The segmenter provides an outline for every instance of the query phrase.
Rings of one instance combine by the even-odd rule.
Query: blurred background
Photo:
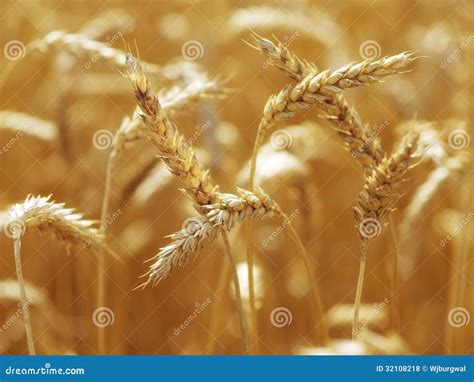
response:
[[[470,354],[474,353],[472,226],[472,161],[456,161],[460,152],[470,151],[472,104],[473,3],[468,1],[282,1],[63,1],[0,1],[1,82],[0,115],[0,207],[4,217],[13,203],[22,203],[28,194],[52,196],[90,217],[99,220],[110,141],[124,117],[132,115],[136,106],[130,85],[122,75],[125,42],[138,51],[142,60],[157,67],[149,75],[156,89],[167,91],[203,75],[224,85],[222,97],[210,96],[177,109],[172,116],[224,192],[235,192],[235,186],[246,186],[250,154],[266,100],[291,80],[266,62],[264,56],[247,45],[251,31],[281,42],[298,56],[316,64],[319,69],[335,69],[351,62],[414,50],[420,57],[407,73],[387,78],[383,83],[346,91],[349,102],[356,107],[365,123],[378,133],[387,152],[412,125],[424,125],[425,159],[410,175],[390,224],[370,244],[361,315],[364,328],[359,342],[350,342],[352,313],[359,263],[359,242],[351,210],[363,185],[363,173],[316,108],[278,125],[291,139],[283,148],[269,139],[259,158],[258,182],[292,217],[292,222],[312,257],[332,340],[325,348],[315,346],[307,299],[308,281],[294,244],[275,219],[255,223],[258,349],[261,354]],[[209,243],[192,261],[153,288],[133,290],[149,267],[144,263],[169,241],[164,237],[180,229],[186,217],[196,215],[189,200],[178,190],[181,185],[161,164],[150,141],[136,141],[120,154],[114,173],[107,241],[118,256],[107,258],[105,306],[97,306],[97,256],[85,250],[67,249],[54,238],[31,231],[22,238],[23,273],[28,286],[35,343],[39,354],[97,354],[98,331],[104,331],[107,354],[239,354],[242,350],[231,275],[219,278],[225,260],[220,242]],[[0,353],[22,354],[27,352],[11,238],[1,232],[0,239]],[[237,226],[230,235],[232,250],[237,258],[244,299],[248,299],[244,231]],[[396,249],[399,256],[400,324],[391,321],[390,263]],[[98,142],[98,130],[106,138]]]

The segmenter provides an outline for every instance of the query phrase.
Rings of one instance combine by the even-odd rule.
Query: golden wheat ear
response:
[[[103,249],[112,254],[111,249],[107,247],[103,240],[103,234],[96,226],[98,222],[94,220],[83,219],[83,214],[77,212],[72,208],[66,208],[64,203],[57,203],[51,199],[52,195],[46,196],[35,196],[29,195],[24,202],[13,205],[9,211],[9,215],[4,230],[12,237],[17,237],[21,236],[29,229],[37,230],[42,233],[51,235],[57,238],[69,248],[74,247],[83,250],[90,249],[95,252]]]

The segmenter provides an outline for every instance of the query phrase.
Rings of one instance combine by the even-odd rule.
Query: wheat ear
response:
[[[409,64],[415,59],[412,52],[404,52],[397,55],[385,57],[379,60],[368,60],[358,63],[352,63],[334,71],[328,70],[318,73],[312,65],[308,66],[307,62],[300,59],[293,53],[280,44],[275,44],[269,40],[254,34],[255,48],[261,51],[268,59],[270,63],[290,74],[293,78],[302,79],[299,83],[293,86],[287,85],[278,94],[270,96],[264,108],[263,116],[260,122],[254,146],[251,165],[251,184],[252,186],[258,152],[267,131],[275,126],[278,120],[292,118],[295,111],[307,109],[316,104],[328,114],[328,118],[334,125],[338,133],[345,142],[354,156],[359,159],[365,170],[370,171],[370,166],[373,162],[378,163],[382,158],[382,152],[379,139],[368,139],[367,132],[354,109],[350,107],[342,96],[338,94],[343,90],[372,83],[380,82],[386,76],[404,72]]]
[[[131,54],[127,54],[127,77],[132,85],[134,90],[136,100],[141,112],[140,116],[147,128],[147,136],[153,142],[155,146],[163,155],[161,156],[171,173],[179,177],[184,184],[186,192],[190,195],[197,209],[201,214],[205,214],[204,206],[215,203],[219,198],[218,193],[219,187],[213,185],[210,175],[210,171],[204,169],[197,159],[192,147],[180,133],[175,125],[171,123],[162,107],[156,94],[152,91],[150,83],[143,67]],[[239,289],[236,293],[237,297],[236,301],[241,331],[241,337],[245,355],[249,352],[248,335],[245,323],[243,304]],[[150,271],[150,276],[160,275],[161,270],[165,274],[169,273],[176,262],[171,256],[171,263],[165,264],[163,269],[159,263],[157,268]],[[233,258],[229,248],[227,235],[225,231],[221,231],[229,261],[233,262]],[[233,266],[233,274],[234,284],[237,289],[240,285],[235,265]],[[179,251],[177,251],[179,261],[185,261],[186,257],[179,256]],[[198,245],[199,241],[193,245]]]
[[[354,339],[357,339],[359,320],[359,310],[361,302],[365,272],[368,244],[369,239],[379,235],[382,229],[382,222],[394,209],[394,203],[401,197],[400,186],[406,181],[405,177],[409,169],[415,166],[419,163],[420,157],[417,153],[417,145],[419,137],[419,133],[414,131],[409,133],[402,140],[395,151],[390,157],[385,157],[379,165],[374,168],[372,174],[366,178],[364,188],[358,195],[357,206],[353,209],[357,230],[362,241],[361,248],[360,264],[355,303],[352,334]]]
[[[94,221],[84,220],[81,214],[74,213],[74,209],[64,208],[64,203],[56,203],[50,200],[51,196],[46,197],[36,196],[28,196],[23,203],[12,206],[9,212],[9,218],[5,223],[4,232],[14,239],[14,253],[17,276],[22,300],[25,327],[29,352],[30,355],[34,355],[35,351],[29,307],[29,301],[26,293],[25,284],[23,277],[21,263],[21,237],[27,229],[36,229],[43,232],[52,234],[69,247],[70,245],[86,247],[90,247],[97,252],[103,248],[101,232],[93,227]]]

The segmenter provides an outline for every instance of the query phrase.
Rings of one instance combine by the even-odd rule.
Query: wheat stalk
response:
[[[66,244],[68,248],[72,245],[76,246],[89,247],[96,251],[105,248],[102,243],[102,234],[93,226],[95,222],[90,220],[84,220],[82,215],[74,212],[74,209],[68,208],[64,208],[64,203],[56,203],[50,200],[51,196],[46,197],[29,195],[23,203],[12,206],[9,212],[9,218],[4,229],[5,233],[14,239],[14,253],[17,276],[23,305],[23,313],[29,353],[31,355],[35,355],[35,349],[30,315],[29,312],[29,301],[26,293],[25,284],[23,277],[21,263],[21,237],[27,229],[35,229],[43,232],[52,234],[62,242]]]

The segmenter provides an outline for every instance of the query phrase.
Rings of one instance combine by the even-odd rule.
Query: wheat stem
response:
[[[100,222],[100,231],[103,236],[107,228],[106,220],[109,209],[113,170],[117,154],[115,150],[112,150],[108,157],[105,180],[105,187],[102,204]],[[97,307],[105,307],[106,284],[105,271],[105,251],[102,249],[99,253],[97,267],[98,276],[97,289]],[[97,325],[98,347],[99,354],[105,354],[106,350],[106,344],[105,331],[103,327]]]
[[[295,242],[303,258],[304,264],[310,284],[310,293],[312,301],[312,306],[317,324],[318,332],[317,338],[323,346],[327,344],[329,340],[329,337],[324,310],[322,304],[319,290],[316,278],[312,269],[310,256],[300,239],[298,234],[291,224],[288,224],[289,233]],[[286,214],[282,213],[283,220],[288,221],[289,219]]]
[[[249,303],[250,307],[251,329],[251,336],[255,355],[260,353],[258,335],[258,321],[256,305],[255,293],[254,270],[254,260],[253,243],[254,239],[253,232],[253,225],[251,221],[245,223],[245,233],[247,246],[246,251],[246,255],[248,274]]]
[[[352,331],[352,339],[357,341],[358,332],[359,318],[359,314],[365,274],[366,260],[368,248],[368,239],[363,238],[361,243],[360,256],[360,266],[358,280],[357,285],[356,296],[354,306],[354,311]]]
[[[215,304],[219,301],[219,295],[225,291],[225,286],[229,269],[227,262],[220,258],[220,263],[217,283],[212,301],[216,302],[211,309],[209,328],[209,349],[207,353],[208,355],[212,355],[216,353],[217,332],[218,324],[218,316],[219,318],[218,310],[219,304]]]
[[[31,321],[29,309],[29,303],[26,292],[25,283],[22,272],[21,259],[21,242],[18,234],[14,239],[14,254],[16,270],[17,277],[20,288],[20,293],[22,302],[22,306],[23,316],[26,334],[29,355],[36,355],[35,349]]]
[[[239,323],[244,354],[250,354],[250,350],[248,336],[248,332],[243,305],[240,286],[236,264],[232,254],[230,244],[226,233],[222,230],[222,236],[224,243],[225,247],[225,251],[232,269],[237,308],[238,312],[239,319]]]
[[[398,333],[400,329],[400,298],[399,294],[398,265],[399,260],[398,239],[396,231],[394,222],[392,217],[390,214],[389,218],[389,222],[392,239],[394,247],[392,253],[392,271],[390,279],[391,285],[391,296],[390,313],[391,327],[394,331]]]

